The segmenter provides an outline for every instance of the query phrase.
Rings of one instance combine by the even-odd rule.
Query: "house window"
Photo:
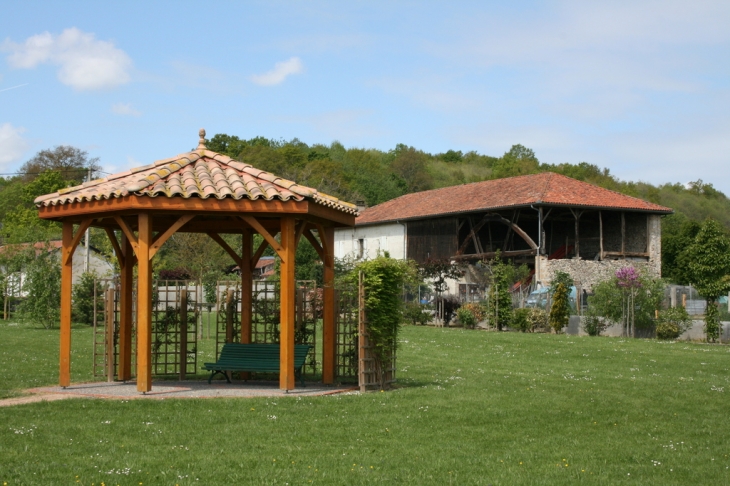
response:
[[[361,239],[363,238],[357,240],[357,259],[361,259],[364,257],[365,253],[365,239]]]

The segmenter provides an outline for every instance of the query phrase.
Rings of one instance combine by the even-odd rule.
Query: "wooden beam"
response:
[[[73,255],[85,232],[89,227],[93,221],[93,218],[83,220],[80,224],[76,232],[73,236],[69,246],[64,253],[64,264],[71,260],[72,260]]]
[[[235,250],[233,250],[221,236],[216,233],[208,232],[207,235],[221,246],[232,258],[243,272],[243,265],[241,256],[238,255]]]
[[[495,257],[497,252],[487,252],[483,253],[477,254],[459,255],[450,257],[455,260],[464,260],[491,259]],[[533,256],[537,254],[537,249],[531,249],[527,250],[520,250],[499,252],[501,257],[507,258],[528,255],[533,255]]]
[[[624,252],[606,251],[603,255],[610,257],[638,257],[649,258],[651,253],[645,252]]]
[[[152,386],[151,379],[152,363],[151,358],[152,280],[151,264],[149,254],[152,243],[152,217],[146,213],[140,213],[139,217],[138,231],[139,235],[137,252],[138,262],[137,307],[137,391],[144,393],[149,392]]]
[[[273,236],[265,229],[257,219],[251,216],[245,215],[239,215],[238,217],[243,221],[258,232],[268,243],[276,252],[282,258],[283,249],[282,245],[277,242]]]
[[[329,227],[319,234],[323,243],[323,247],[329,249],[329,252],[323,250],[324,255],[323,259],[323,278],[324,282],[323,293],[323,332],[322,377],[324,384],[334,384],[335,380],[336,330],[335,303],[335,294],[334,281],[335,277],[334,266],[334,254],[332,250],[334,247],[334,228]]]
[[[104,227],[104,230],[108,237],[111,243],[113,248],[120,268],[123,268],[125,264],[125,258],[118,241],[115,233],[113,229],[108,227]]]
[[[63,388],[70,386],[71,333],[72,303],[72,271],[73,267],[72,260],[72,244],[74,237],[72,222],[64,222],[62,230],[62,250],[61,283],[60,322],[60,349],[59,372],[59,383]]]
[[[282,217],[281,222],[281,244],[282,250],[281,255],[280,280],[280,389],[288,391],[295,387],[294,366],[295,296],[295,220],[291,217]]]
[[[626,228],[625,227],[625,212],[621,211],[621,253],[624,257],[625,255],[625,232]]]
[[[114,219],[117,223],[122,231],[129,241],[133,249],[135,254],[137,254],[138,240],[134,233],[124,220],[123,220],[121,216],[114,216]]]
[[[188,222],[196,216],[194,215],[183,215],[173,224],[163,232],[158,234],[154,239],[152,244],[150,247],[149,258],[152,259],[157,252],[162,246],[174,233]]]
[[[603,260],[604,256],[603,235],[602,211],[599,210],[599,260]]]

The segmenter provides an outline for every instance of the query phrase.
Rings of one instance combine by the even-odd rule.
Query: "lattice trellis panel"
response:
[[[342,285],[335,289],[336,348],[336,376],[341,381],[358,381],[358,303],[357,287],[353,285]]]
[[[119,309],[118,282],[112,279],[97,279],[94,283],[93,353],[93,359],[92,364],[94,377],[105,377],[111,381],[117,376],[119,328]],[[109,346],[110,337],[113,341],[113,350]],[[114,293],[110,296],[108,292],[110,289]],[[108,368],[111,361],[112,367]]]
[[[198,310],[196,304],[199,300],[198,288],[193,281],[165,281],[156,281],[154,286],[152,311],[152,375],[179,375],[183,380],[188,373],[195,374],[197,362],[197,334]]]

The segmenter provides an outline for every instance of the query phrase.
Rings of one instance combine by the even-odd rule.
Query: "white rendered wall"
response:
[[[387,223],[389,224],[374,225],[346,228],[336,228],[335,233],[335,257],[339,259],[348,258],[357,259],[359,254],[359,240],[362,239],[364,244],[363,259],[374,259],[380,253],[387,251],[391,258],[404,260],[406,256],[405,241],[405,226],[397,223]]]

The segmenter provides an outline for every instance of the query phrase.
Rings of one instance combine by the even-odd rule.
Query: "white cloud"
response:
[[[21,136],[25,129],[21,127],[15,127],[9,123],[5,123],[0,126],[0,166],[4,166],[13,162],[17,162],[27,149],[29,145],[27,141]]]
[[[57,77],[61,82],[78,90],[92,90],[112,88],[127,83],[130,79],[129,71],[132,63],[128,55],[122,50],[116,47],[112,42],[97,40],[93,33],[85,33],[76,28],[69,28],[56,37],[48,32],[29,37],[22,45],[8,40],[2,44],[2,50],[8,52],[7,61],[11,67],[19,69],[30,69],[42,64],[48,63],[59,66]]]
[[[112,106],[112,111],[114,114],[128,116],[140,116],[141,112],[136,109],[129,103],[117,103]]]
[[[301,61],[298,57],[293,57],[285,61],[276,63],[274,69],[263,74],[251,76],[251,80],[258,85],[269,86],[280,84],[289,76],[303,72],[303,65]]]

